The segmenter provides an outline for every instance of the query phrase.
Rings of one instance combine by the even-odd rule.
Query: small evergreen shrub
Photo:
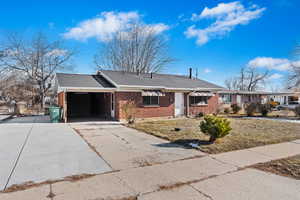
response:
[[[257,109],[257,104],[255,103],[251,103],[245,106],[247,107],[245,109],[247,116],[253,116]]]
[[[231,107],[234,114],[237,114],[241,109],[241,107],[237,104],[232,104]]]
[[[262,116],[266,117],[268,113],[272,110],[272,108],[270,104],[261,104],[257,107],[259,107],[259,111],[262,115]]]
[[[298,106],[296,106],[293,111],[294,111],[295,115],[298,117],[300,117],[300,105]]]
[[[203,133],[210,136],[210,137],[209,141],[212,142],[212,143],[216,141],[216,139],[221,138],[229,134],[232,129],[230,125],[230,121],[224,118],[211,115],[206,115],[204,118],[204,122],[203,120],[200,124],[200,128]]]

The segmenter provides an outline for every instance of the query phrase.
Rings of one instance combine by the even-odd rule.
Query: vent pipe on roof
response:
[[[189,78],[192,79],[192,68],[189,68]]]

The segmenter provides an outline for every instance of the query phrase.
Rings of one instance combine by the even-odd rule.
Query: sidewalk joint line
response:
[[[198,192],[204,196],[212,200],[214,199],[209,195],[196,188],[192,185],[189,185],[190,187],[194,189],[194,190]]]

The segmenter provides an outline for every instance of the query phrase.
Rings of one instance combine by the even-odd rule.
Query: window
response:
[[[143,96],[143,105],[154,105],[158,106],[159,104],[159,97],[157,96]]]
[[[207,104],[208,100],[208,97],[206,96],[190,96],[190,104],[193,105],[207,105],[208,103]]]
[[[226,104],[230,104],[232,102],[231,95],[232,94],[223,94],[221,98],[222,98],[222,102]]]

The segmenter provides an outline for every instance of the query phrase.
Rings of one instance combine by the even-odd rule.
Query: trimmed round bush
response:
[[[255,103],[251,103],[247,105],[246,105],[245,109],[247,116],[253,116],[257,109],[257,104]]]
[[[298,106],[296,106],[293,111],[294,111],[295,115],[298,117],[300,117],[300,105]]]
[[[272,108],[270,104],[261,104],[257,107],[259,108],[259,112],[263,115],[262,116],[266,117],[268,113],[272,110]]]
[[[242,108],[237,104],[232,104],[231,107],[234,114],[237,114]]]

